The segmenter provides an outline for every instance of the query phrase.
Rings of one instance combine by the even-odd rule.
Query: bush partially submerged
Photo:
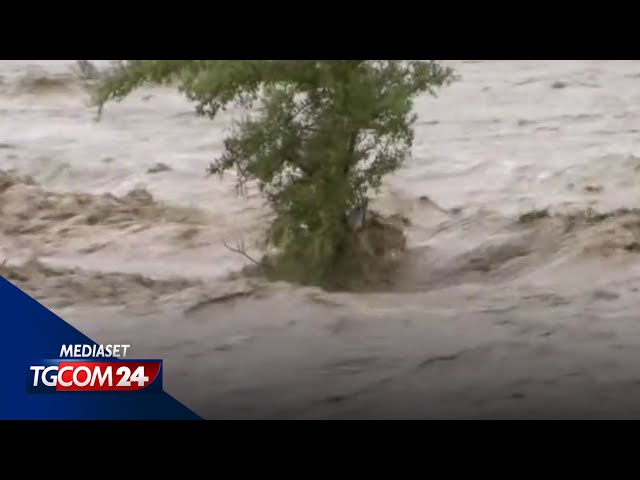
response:
[[[325,265],[321,272],[307,267],[304,262],[306,252],[302,248],[299,257],[295,249],[281,250],[274,256],[265,255],[260,264],[260,271],[273,280],[281,280],[318,285],[330,290],[357,290],[378,289],[391,283],[392,272],[405,248],[406,240],[403,230],[403,223],[390,218],[384,218],[374,212],[370,212],[362,225],[358,230],[347,229],[343,238],[340,251]]]
[[[195,104],[198,113],[212,118],[231,104],[253,111],[236,123],[234,133],[224,141],[224,153],[209,166],[208,173],[221,175],[230,170],[236,171],[240,191],[248,181],[255,180],[276,215],[267,232],[266,245],[275,248],[279,254],[264,260],[265,271],[272,277],[324,285],[343,275],[369,275],[372,260],[388,257],[383,252],[389,249],[381,239],[391,231],[389,226],[383,227],[379,217],[367,217],[369,195],[379,189],[384,176],[398,169],[409,153],[413,140],[413,99],[422,92],[434,93],[453,79],[452,71],[433,61],[300,60],[246,61],[212,60],[124,61],[94,84],[95,101],[101,112],[106,102],[123,98],[143,85],[175,85]]]

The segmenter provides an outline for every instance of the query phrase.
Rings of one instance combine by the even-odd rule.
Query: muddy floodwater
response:
[[[195,116],[193,107],[174,90],[144,89],[122,103],[109,104],[100,123],[70,69],[73,61],[42,61],[0,61],[0,265],[0,273],[97,342],[131,345],[129,356],[163,358],[165,390],[205,418],[325,419],[370,418],[640,418],[640,209],[640,132],[640,61],[448,61],[462,78],[435,97],[420,97],[415,104],[419,115],[413,157],[389,179],[374,205],[380,212],[407,216],[408,253],[389,289],[371,293],[335,293],[234,275],[249,261],[222,246],[242,239],[250,248],[270,215],[257,191],[238,197],[232,176],[206,177],[206,166],[219,153],[233,114],[212,121]]]

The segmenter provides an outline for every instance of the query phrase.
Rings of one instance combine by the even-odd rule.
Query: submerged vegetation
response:
[[[235,124],[233,132],[224,142],[224,153],[209,165],[209,174],[237,173],[238,188],[242,191],[247,182],[255,181],[276,215],[266,233],[265,246],[278,252],[259,261],[263,272],[272,277],[328,287],[347,288],[347,278],[365,279],[386,271],[390,252],[404,248],[402,228],[368,211],[370,194],[379,190],[384,176],[398,169],[409,154],[413,141],[413,99],[424,92],[433,94],[454,79],[453,71],[434,61],[300,60],[243,61],[219,60],[146,60],[121,62],[101,77],[87,62],[79,63],[80,71],[87,77],[99,78],[91,86],[99,113],[109,101],[122,99],[138,88],[149,85],[174,85],[194,104],[198,114],[212,118],[229,106],[242,106],[248,113]]]

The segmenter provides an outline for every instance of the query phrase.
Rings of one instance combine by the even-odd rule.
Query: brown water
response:
[[[131,355],[164,358],[166,389],[206,418],[630,418],[640,418],[640,300],[640,213],[630,210],[640,204],[640,61],[450,61],[462,79],[438,95],[417,100],[419,119],[413,158],[388,181],[375,206],[384,212],[405,214],[413,224],[407,230],[410,252],[390,291],[365,294],[327,293],[317,289],[228,277],[248,262],[221,244],[241,239],[250,245],[269,215],[257,193],[239,199],[232,178],[206,178],[206,165],[219,152],[229,117],[211,121],[195,117],[192,106],[172,90],[144,90],[122,103],[110,105],[98,124],[79,86],[69,74],[70,61],[1,61],[0,66],[0,171],[0,261],[7,259],[1,273],[99,343],[131,343]],[[169,171],[148,173],[156,163],[167,164]],[[547,214],[519,216],[547,209]]]

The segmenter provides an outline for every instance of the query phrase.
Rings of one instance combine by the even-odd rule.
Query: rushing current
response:
[[[194,108],[174,89],[143,89],[120,103],[108,104],[100,121],[70,69],[74,61],[0,61],[0,265],[0,273],[99,343],[131,344],[130,356],[163,358],[165,390],[206,418],[640,418],[640,209],[640,123],[640,61],[447,61],[460,77],[453,85],[416,101],[418,120],[412,157],[391,177],[374,203],[377,210],[409,218],[407,257],[388,289],[367,293],[334,293],[237,275],[249,260],[222,245],[243,242],[250,253],[270,215],[257,191],[238,196],[233,176],[207,177],[205,168],[222,150],[222,141],[232,119],[222,116],[213,121],[195,116]]]

